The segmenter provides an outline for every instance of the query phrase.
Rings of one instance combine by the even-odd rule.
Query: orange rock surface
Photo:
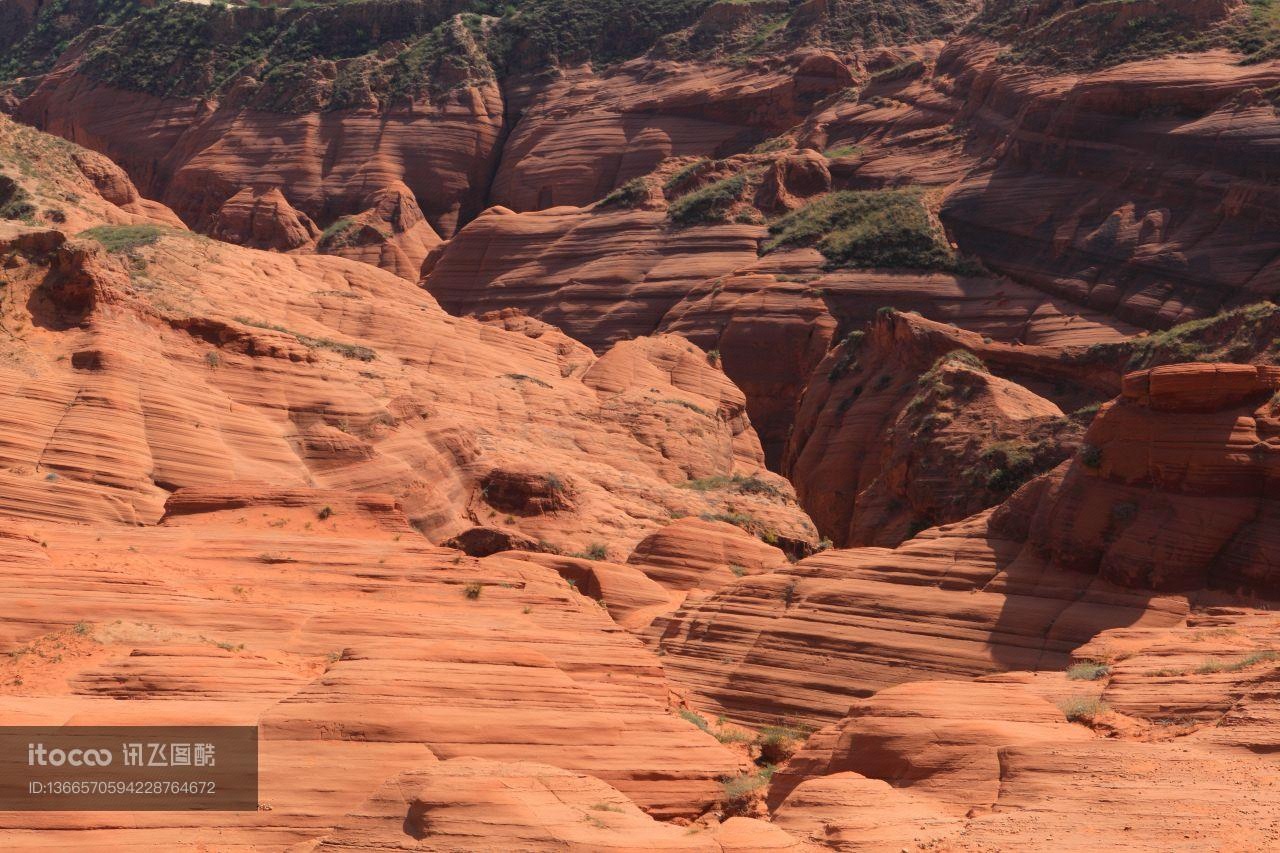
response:
[[[67,68],[46,77],[15,113],[49,131],[103,153],[125,169],[147,196],[168,205],[196,231],[231,233],[227,221],[240,203],[227,204],[241,192],[275,190],[283,194],[288,205],[325,227],[345,216],[382,211],[390,195],[403,212],[380,217],[395,242],[420,263],[430,245],[481,209],[486,176],[496,163],[503,116],[502,96],[494,85],[459,89],[446,104],[424,103],[383,115],[355,110],[284,114],[202,99],[163,98],[116,89]],[[386,267],[408,278],[416,278],[417,266],[396,267],[391,261]],[[285,224],[277,218],[270,227],[281,228]]]
[[[256,811],[0,811],[0,849],[43,851],[804,851],[1267,851],[1280,849],[1280,509],[1280,379],[1277,241],[1280,33],[1265,0],[816,2],[440,3],[111,4],[1,2],[0,142],[0,723],[253,726],[260,736]]]

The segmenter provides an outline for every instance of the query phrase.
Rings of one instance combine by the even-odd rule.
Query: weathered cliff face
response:
[[[452,319],[423,291],[373,267],[341,259],[254,252],[157,225],[102,225],[75,239],[53,227],[12,224],[4,238],[10,295],[4,309],[11,338],[3,432],[14,460],[0,489],[8,512],[47,518],[153,523],[169,493],[178,488],[245,479],[292,487],[313,484],[392,493],[420,529],[441,540],[475,526],[505,529],[575,552],[601,540],[626,549],[676,513],[729,512],[717,494],[680,488],[696,478],[757,474],[777,481],[776,489],[739,500],[779,535],[811,545],[817,539],[783,481],[763,471],[763,456],[740,391],[693,344],[672,336],[623,342],[599,358],[539,323]],[[35,209],[52,204],[41,184],[28,182]],[[100,206],[126,222],[137,220],[98,196]],[[508,496],[485,485],[504,478],[515,484]],[[585,467],[571,461],[585,447],[595,447]],[[87,447],[111,446],[110,463]],[[75,189],[86,195],[94,186],[82,175]]]
[[[390,247],[357,257],[413,280],[428,250],[481,208],[490,173],[496,164],[503,120],[502,97],[495,86],[458,90],[444,103],[425,102],[400,111],[353,110],[299,114],[272,113],[235,103],[234,96],[222,101],[166,98],[118,90],[69,70],[48,76],[16,111],[16,117],[105,154],[125,168],[147,196],[168,204],[192,229],[253,247],[287,249],[315,246],[318,231],[265,242],[228,224],[236,220],[243,193],[282,193],[288,205],[321,226],[334,227],[337,238],[357,220],[371,220],[372,242]],[[287,210],[258,212],[269,221],[261,227],[271,231],[296,231],[297,213]],[[320,251],[348,255],[349,241],[321,240]]]
[[[998,339],[1040,344],[1086,344],[1120,340],[1135,329],[1095,311],[1080,312],[1064,300],[1048,299],[1039,291],[993,276],[927,272],[830,270],[816,249],[783,249],[760,256],[758,247],[768,236],[765,228],[746,222],[715,222],[685,226],[671,222],[671,205],[654,189],[646,202],[632,208],[611,204],[519,214],[497,207],[470,223],[428,262],[425,286],[451,313],[476,314],[513,305],[599,350],[618,340],[657,331],[678,333],[719,357],[725,371],[745,392],[751,419],[760,434],[770,466],[779,470],[803,392],[838,331],[863,328],[885,306],[915,310]],[[786,157],[753,155],[732,160],[763,176]],[[680,198],[678,187],[665,192]]]
[[[816,538],[784,480],[766,472],[741,392],[695,346],[673,335],[623,342],[600,357],[546,325],[512,313],[475,320],[449,317],[420,289],[370,266],[338,258],[285,255],[226,245],[121,209],[136,203],[128,180],[70,145],[0,120],[3,160],[39,163],[48,178],[6,173],[28,206],[22,218],[0,223],[5,273],[0,421],[0,560],[6,567],[0,634],[7,648],[0,701],[10,721],[69,720],[83,714],[108,723],[225,721],[261,727],[263,820],[151,820],[111,830],[74,813],[0,820],[5,847],[28,847],[56,830],[63,841],[162,848],[215,842],[249,849],[318,843],[394,777],[464,756],[547,763],[598,798],[625,804],[630,823],[663,839],[683,833],[654,819],[698,817],[722,798],[721,781],[750,767],[744,756],[679,718],[658,658],[610,616],[640,626],[679,603],[625,559],[634,545],[679,515],[705,515],[725,544],[723,558],[754,553],[761,571],[787,560],[763,538],[804,552]],[[585,551],[582,559],[542,554],[478,558],[430,542],[476,526],[528,542],[531,549]],[[597,589],[574,589],[580,565],[596,565]],[[627,829],[577,838],[589,848]],[[714,849],[740,849],[731,826]],[[56,228],[58,219],[87,228],[74,237]],[[54,214],[74,194],[77,211]]]
[[[1101,409],[1074,460],[1031,482],[992,512],[927,532],[894,550],[863,548],[817,555],[773,574],[745,579],[656,623],[650,630],[673,677],[694,689],[706,706],[759,722],[786,716],[813,721],[830,720],[844,702],[894,683],[931,677],[970,677],[999,668],[1053,669],[1065,665],[1064,653],[1107,627],[1168,623],[1210,590],[1275,597],[1268,432],[1276,384],[1275,368],[1246,365],[1185,364],[1160,367],[1126,376],[1121,397]],[[741,691],[745,674],[770,682],[767,691]],[[934,627],[902,631],[902,626],[932,623]]]
[[[1241,66],[1233,54],[1211,53],[1142,62],[1082,76],[1047,80],[989,70],[979,75],[963,115],[977,124],[1013,120],[994,163],[969,175],[946,201],[941,214],[957,240],[979,254],[988,265],[1038,287],[1147,327],[1165,327],[1278,292],[1275,155],[1280,145],[1280,116],[1261,91],[1280,85],[1280,65]]]
[[[499,79],[465,26],[444,29],[470,64],[465,72],[431,66],[433,81],[461,73],[458,84],[407,100],[375,60],[302,63],[292,78],[269,69],[204,97],[156,96],[101,82],[128,78],[100,59],[70,57],[13,106],[22,119],[103,151],[125,167],[147,196],[168,203],[195,230],[267,245],[342,254],[412,278],[432,249],[491,203],[518,211],[590,204],[619,186],[677,157],[717,157],[746,150],[773,135],[826,152],[835,188],[921,184],[942,187],[940,218],[963,252],[1020,282],[1140,326],[1166,326],[1276,291],[1272,177],[1267,172],[1280,124],[1266,92],[1280,83],[1274,62],[1245,66],[1223,51],[1148,60],[1099,71],[1032,70],[997,60],[1005,31],[988,22],[951,41],[841,54],[815,47],[738,66],[715,65],[674,46],[605,70],[569,65],[551,77],[523,72]],[[265,228],[292,234],[267,240],[226,223],[243,218],[241,194],[272,191],[328,232],[317,242],[300,242],[294,215],[285,209]],[[466,307],[447,293],[488,288],[495,277],[477,269],[458,274],[453,257],[431,287],[455,310]],[[525,239],[561,238],[577,226],[566,219],[527,230]],[[704,280],[727,272],[709,256]],[[567,320],[571,333],[594,337],[581,321]],[[506,291],[485,307],[506,307]]]
[[[827,551],[772,573],[744,578],[704,599],[687,601],[674,616],[656,619],[645,635],[660,651],[668,676],[691,691],[694,706],[712,715],[721,714],[756,725],[774,725],[786,720],[821,726],[841,718],[852,701],[905,681],[972,678],[1010,670],[1052,670],[1066,668],[1073,650],[1106,628],[1136,625],[1164,626],[1181,623],[1188,609],[1187,598],[1121,588],[1089,574],[1058,569],[1010,533],[992,527],[988,514],[925,532],[896,549],[866,548]]]
[[[0,816],[5,848],[316,850],[931,850],[1276,849],[1280,636],[1275,462],[1280,309],[1265,302],[1147,333],[1276,291],[1274,2],[1003,2],[524,0],[499,10],[462,0],[375,0],[268,7],[0,0],[0,108],[94,145],[120,161],[0,119],[0,586],[0,710],[13,722],[246,723],[262,731],[261,810],[251,815],[162,813],[110,823],[97,814],[10,812]]]
[[[1069,418],[1060,406],[1006,376],[1037,387],[1072,412],[1098,400],[1093,389],[1035,374],[1035,359],[975,336],[913,315],[886,313],[865,331],[853,331],[817,368],[809,381],[784,457],[783,471],[796,485],[799,499],[823,534],[839,545],[896,545],[923,529],[960,520],[1001,502],[1031,477],[1053,468],[1076,451],[1090,410]],[[1058,352],[1044,347],[1037,359],[1052,365]],[[990,352],[991,365],[981,358]]]
[[[832,52],[811,50],[780,61],[738,67],[640,59],[607,74],[595,74],[586,69],[573,69],[554,82],[513,80],[509,85],[507,100],[519,110],[490,193],[490,202],[519,211],[590,204],[631,179],[646,175],[669,157],[714,157],[743,152],[802,121],[818,102],[847,89],[854,82],[850,69]]]
[[[1094,704],[1093,694],[1111,695],[1112,687],[1055,673],[999,676],[977,682],[923,682],[891,688],[853,704],[845,718],[813,735],[803,749],[775,774],[768,796],[777,804],[774,822],[799,838],[837,850],[888,849],[917,842],[951,850],[997,849],[1015,839],[1020,850],[1086,850],[1140,832],[1129,845],[1136,849],[1191,849],[1205,843],[1243,849],[1264,848],[1275,842],[1277,828],[1268,809],[1257,813],[1248,791],[1277,784],[1269,756],[1225,750],[1200,736],[1216,730],[1213,722],[1189,736],[1186,719],[1165,717],[1159,725],[1142,727],[1139,720]],[[1189,629],[1115,632],[1177,639],[1204,652],[1222,641],[1213,639],[1259,623],[1226,613],[1204,619]],[[1063,722],[1063,708],[1088,707],[1094,730]],[[1265,665],[1225,679],[1266,684],[1274,670]],[[1133,809],[1122,792],[1136,790],[1160,806]],[[1204,826],[1205,813],[1227,816],[1221,828]],[[1143,663],[1142,653],[1118,661],[1116,669]]]
[[[801,129],[799,140],[840,154],[831,169],[836,185],[877,186],[919,182],[944,188],[940,217],[954,241],[990,268],[1036,288],[1147,328],[1165,327],[1276,293],[1273,161],[1280,132],[1280,117],[1265,92],[1280,84],[1280,67],[1274,62],[1241,65],[1239,54],[1217,51],[1134,62],[1103,70],[1071,72],[1001,63],[999,45],[966,35],[937,52],[920,51],[874,74],[858,98],[834,104],[813,116]]]
[[[1062,565],[1085,568],[1123,585],[1170,590],[1213,588],[1275,597],[1275,455],[1273,435],[1278,421],[1273,399],[1280,384],[1278,368],[1223,364],[1186,364],[1160,367],[1126,376],[1121,397],[1102,409],[1086,435],[1081,463],[1043,497],[1031,525],[1030,543]]]

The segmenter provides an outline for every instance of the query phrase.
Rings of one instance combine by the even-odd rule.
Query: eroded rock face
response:
[[[1171,630],[1117,629],[1104,632],[1076,651],[1075,658],[1089,667],[1105,661],[1106,669],[1098,684],[1098,698],[1116,715],[1124,715],[1127,727],[1147,737],[1168,731],[1191,743],[1269,754],[1276,748],[1277,633],[1280,623],[1274,614],[1229,606],[1212,606],[1190,617],[1185,625]]]
[[[1268,809],[1260,810],[1247,791],[1274,787],[1277,779],[1267,757],[1241,751],[1231,754],[1196,741],[1197,735],[1170,744],[1177,727],[1136,735],[1111,723],[1093,724],[1099,733],[1063,721],[1063,714],[1038,694],[1053,695],[1066,708],[1076,707],[1091,686],[1046,673],[1023,673],[987,683],[935,682],[890,689],[855,705],[846,719],[814,735],[805,749],[775,775],[771,796],[789,792],[774,814],[776,823],[799,838],[843,851],[900,849],[911,844],[975,852],[1024,838],[1030,850],[1081,849],[1135,832],[1133,849],[1188,849],[1207,843],[1250,849],[1275,843],[1278,825]],[[860,764],[889,783],[848,771],[827,773],[832,756],[838,763]],[[1140,790],[1160,806],[1133,808],[1121,791]],[[1241,817],[1205,827],[1202,809]],[[981,706],[964,705],[963,698],[1000,700]],[[1099,716],[1123,724],[1118,714],[1103,709]],[[1085,826],[1075,825],[1083,812],[1096,817]],[[856,742],[863,750],[847,753],[842,748]],[[1169,629],[1154,629],[1152,638]]]
[[[499,78],[478,42],[546,8],[454,17],[427,96],[382,97],[374,66],[399,64],[400,43],[370,55],[299,63],[300,81],[241,75],[208,101],[124,93],[90,80],[78,42],[50,72],[3,88],[0,105],[109,152],[127,167],[0,119],[0,587],[0,716],[11,722],[247,723],[262,731],[262,801],[255,815],[184,814],[106,821],[92,813],[0,814],[0,846],[17,849],[616,850],[1262,850],[1280,847],[1274,754],[1280,747],[1280,557],[1275,540],[1276,308],[1254,305],[1169,334],[1135,334],[1275,290],[1275,63],[1204,51],[1102,70],[1028,69],[1019,37],[1106,23],[1099,44],[1142,27],[1165,8],[1156,3],[987,6],[964,37],[840,53],[797,43],[872,44],[888,33],[949,34],[980,4],[712,3],[643,59]],[[809,204],[907,184],[914,208],[889,207],[882,240],[930,237],[930,249],[888,269],[851,268],[818,239],[774,245]],[[1262,7],[1188,0],[1170,14],[1223,26]],[[441,13],[412,3],[343,6],[349,18]],[[33,9],[21,4],[0,16],[28,27]],[[546,46],[514,44],[516,66]]]
[[[420,290],[387,273],[345,259],[257,252],[142,223],[95,192],[93,182],[62,176],[87,200],[80,218],[111,214],[81,239],[23,222],[0,225],[10,299],[6,299],[0,508],[8,522],[0,544],[13,609],[1,615],[6,719],[197,723],[217,720],[261,727],[263,820],[229,826],[222,815],[177,827],[161,819],[110,830],[72,814],[0,821],[5,846],[23,847],[55,829],[63,843],[168,847],[202,840],[248,849],[316,843],[398,772],[461,756],[554,762],[598,791],[603,784],[634,815],[696,818],[723,798],[721,779],[745,770],[743,758],[678,717],[659,659],[551,566],[498,555],[481,560],[429,542],[488,522],[516,537],[529,522],[566,548],[587,548],[603,528],[576,520],[581,513],[610,515],[608,546],[624,554],[630,543],[617,533],[644,517],[631,543],[668,522],[670,512],[727,510],[720,497],[678,487],[692,477],[727,476],[760,454],[736,388],[692,345],[677,339],[638,342],[601,360],[554,332],[512,316],[486,323],[448,317]],[[563,476],[576,503],[552,502],[509,522],[481,498],[481,481],[532,459],[544,486]],[[619,566],[600,586],[624,621],[663,604],[664,591],[634,568]],[[752,495],[791,536],[802,537],[806,521],[777,479],[779,494]],[[594,445],[588,467],[555,463],[558,440],[570,460]],[[643,447],[615,468],[607,461],[622,446]],[[31,180],[29,195],[42,210],[48,188]],[[672,509],[644,509],[661,492],[674,498]],[[62,608],[31,607],[32,596],[63,601]],[[580,531],[582,542],[556,536],[551,529]],[[637,816],[660,834],[684,833]]]
[[[405,279],[415,280],[431,251],[441,244],[441,238],[425,217],[409,187],[402,182],[396,181],[372,192],[361,202],[366,208],[353,216],[344,216],[330,225],[314,245],[317,252],[345,257],[385,269]]]
[[[1062,669],[1069,663],[1071,651],[1108,627],[1136,625],[1171,625],[1182,621],[1189,607],[1185,598],[1119,588],[1092,575],[1061,572],[1040,559],[1020,541],[993,531],[986,515],[926,532],[896,549],[870,548],[826,551],[769,574],[746,577],[703,599],[687,601],[673,617],[657,619],[645,635],[662,653],[667,674],[695,694],[697,708],[766,726],[788,719],[819,726],[841,718],[853,701],[900,682],[973,677],[1014,669]]]
[[[0,504],[20,516],[153,523],[173,490],[246,479],[282,487],[356,488],[394,494],[416,526],[439,541],[474,527],[491,527],[568,551],[585,550],[601,539],[623,550],[668,522],[672,513],[729,512],[720,495],[679,488],[689,479],[762,473],[763,457],[740,392],[696,347],[676,337],[627,342],[599,359],[529,325],[519,330],[447,316],[422,290],[367,265],[336,258],[254,252],[170,229],[92,231],[84,240],[31,240],[41,229],[16,225],[15,236],[4,242],[14,300],[6,303],[6,323],[25,330],[14,339],[3,387],[7,420],[0,425],[12,462],[0,476]],[[778,492],[750,499],[773,531],[811,547],[817,536],[780,480]],[[63,354],[37,370],[46,342]],[[86,453],[99,442],[110,451]]]
[[[1003,500],[1028,479],[1059,464],[1078,448],[1083,429],[1056,404],[994,370],[1023,380],[1035,358],[1026,356],[985,342],[980,337],[910,315],[886,314],[864,331],[854,331],[817,366],[804,393],[782,468],[797,486],[798,497],[824,534],[840,545],[895,545],[925,528],[965,518]],[[1061,381],[1039,390],[1083,406],[1091,392]],[[1040,361],[1052,366],[1054,352],[1039,352]],[[991,355],[990,367],[976,352]],[[1033,378],[1038,386],[1047,376]]]
[[[943,842],[961,829],[961,822],[946,814],[935,804],[908,791],[894,788],[884,781],[867,778],[852,772],[840,772],[809,779],[801,783],[774,814],[774,823],[800,839],[805,839],[838,851],[887,851],[909,849],[910,844]]]
[[[562,206],[584,206],[605,196],[613,188],[649,172],[668,157],[713,156],[741,151],[800,122],[818,102],[852,84],[851,70],[832,53],[812,51],[771,68],[636,60],[609,75],[595,75],[584,69],[570,71],[549,85],[536,81],[512,80],[507,97],[517,104],[521,114],[503,150],[502,161],[494,180],[491,201],[520,212]]]
[[[744,575],[765,573],[785,565],[786,557],[782,551],[759,540],[735,526],[721,521],[689,518],[678,521],[642,540],[628,558],[628,563],[638,567],[645,575],[670,589],[685,591],[692,589],[714,590]]]
[[[414,839],[421,850],[479,850],[505,849],[595,851],[689,850],[710,853],[754,853],[815,850],[768,823],[736,817],[708,831],[692,833],[687,828],[656,822],[615,789],[599,780],[546,765],[459,758],[411,771],[391,781],[349,816],[316,850],[328,852],[403,849],[406,835]]]
[[[753,262],[763,229],[755,225],[727,224],[668,232],[662,210],[558,208],[518,215],[506,208],[492,208],[468,224],[447,246],[425,280],[426,287],[448,311],[458,314],[482,313],[499,308],[493,294],[502,290],[501,307],[515,308],[558,327],[597,350],[658,327],[663,315],[696,284]]]
[[[1280,384],[1280,373],[1273,366],[1184,364],[1164,366],[1126,376],[1122,396],[1104,408],[1086,435],[1082,458],[1060,483],[1048,487],[1032,523],[1031,543],[1061,564],[1088,569],[1124,585],[1174,590],[1208,587],[1276,595],[1272,528],[1275,455],[1270,439],[1276,420],[1272,398]]]
[[[258,486],[250,501],[206,493],[158,526],[134,528],[39,523],[40,540],[14,525],[0,542],[13,609],[3,615],[5,643],[25,653],[4,658],[4,714],[13,722],[88,717],[104,723],[207,723],[212,720],[261,725],[263,820],[231,824],[214,814],[177,828],[161,819],[111,831],[113,842],[164,847],[177,831],[250,847],[307,841],[321,836],[401,771],[460,756],[552,763],[618,787],[608,798],[642,819],[628,798],[656,816],[697,815],[721,796],[720,776],[739,772],[741,758],[667,710],[668,691],[659,660],[552,570],[522,559],[475,559],[429,544],[375,498],[295,490],[277,494]],[[21,846],[58,827],[90,842],[103,828],[76,815],[10,814],[0,827],[6,846]],[[32,610],[25,602],[35,595],[59,599],[63,607]],[[591,806],[605,783],[590,779]]]
[[[209,229],[210,237],[254,248],[285,251],[310,244],[321,232],[308,217],[293,208],[277,188],[259,191],[247,187],[228,199],[218,211]]]
[[[1166,326],[1275,292],[1274,243],[1255,236],[1274,230],[1271,197],[1276,182],[1268,166],[1278,130],[1276,114],[1269,106],[1240,102],[1244,92],[1280,83],[1280,68],[1239,67],[1230,56],[1210,54],[1134,64],[1117,70],[1048,83],[995,76],[980,84],[981,99],[965,108],[971,114],[1017,112],[1018,120],[993,171],[971,175],[949,199],[942,215],[960,241],[975,248],[990,265],[1040,287],[1147,326]],[[1027,217],[1017,199],[1026,198],[1051,216]],[[1051,241],[1035,233],[1033,221],[1053,222]],[[1131,164],[1141,164],[1142,177],[1130,180]]]
[[[896,271],[871,272],[827,269],[823,257],[813,249],[778,251],[760,257],[756,250],[767,234],[761,226],[732,222],[672,228],[659,204],[631,209],[600,205],[516,214],[504,208],[492,209],[461,230],[432,260],[424,285],[453,314],[483,314],[508,306],[555,325],[598,351],[614,342],[658,330],[679,333],[720,358],[727,375],[747,394],[749,414],[761,437],[770,468],[781,468],[802,392],[839,329],[860,329],[886,307],[916,310],[933,319],[954,322],[998,340],[1051,345],[1080,345],[1122,340],[1125,333],[1138,331],[1097,312],[1084,312],[1005,279]]]
[[[598,603],[620,625],[635,633],[643,630],[656,616],[674,611],[682,597],[648,577],[638,567],[579,556],[540,553],[524,550],[503,554],[507,558],[527,560],[552,569],[572,585],[578,593]],[[608,557],[607,553],[595,556]]]
[[[1184,54],[1073,74],[997,61],[1001,46],[967,35],[934,52],[926,50],[900,57],[899,71],[874,77],[858,98],[835,103],[811,117],[798,141],[842,154],[832,164],[833,182],[875,187],[915,183],[945,188],[940,214],[954,241],[997,273],[1138,325],[1156,328],[1212,314],[1221,308],[1274,294],[1276,285],[1272,162],[1280,122],[1270,102],[1257,96],[1280,82],[1280,68],[1274,61],[1246,65],[1226,50]]]
[[[1017,685],[950,681],[909,683],[881,690],[869,699],[857,701],[840,722],[811,736],[804,748],[775,775],[769,794],[771,805],[781,804],[803,779],[849,772],[884,781],[933,803],[944,814],[962,815],[972,809],[986,810],[997,802],[1001,777],[1001,749],[1042,743],[1063,744],[1090,740],[1094,736],[1084,727],[1070,725],[1056,706]]]
[[[971,678],[987,668],[1050,669],[1065,665],[1065,646],[1084,642],[1107,627],[1174,624],[1208,588],[1274,595],[1275,574],[1266,543],[1268,445],[1256,435],[1270,420],[1273,368],[1195,364],[1164,366],[1126,377],[1122,397],[1102,408],[1075,460],[1033,481],[991,513],[925,533],[893,551],[869,548],[824,553],[772,574],[745,579],[702,601],[688,602],[673,618],[656,621],[649,636],[664,650],[668,672],[698,693],[707,706],[761,722],[788,716],[819,722],[849,699],[929,673]],[[904,624],[934,621],[949,626],[925,629],[931,639],[920,644],[900,632]],[[740,674],[748,671],[770,683],[766,691],[741,691]],[[822,673],[821,678],[795,678],[797,669]]]
[[[243,237],[256,246],[263,235],[237,225],[242,199],[223,209],[243,192],[266,186],[282,193],[288,205],[323,228],[370,210],[395,248],[359,251],[359,258],[413,280],[428,250],[483,208],[488,178],[497,162],[503,117],[502,97],[495,83],[459,88],[444,103],[421,102],[408,109],[319,111],[296,114],[269,112],[236,103],[155,96],[112,88],[68,68],[45,78],[14,112],[19,118],[102,153],[124,168],[146,196],[170,206],[192,229],[224,238]],[[281,248],[280,237],[275,237],[270,248]],[[278,223],[267,229],[290,228]]]

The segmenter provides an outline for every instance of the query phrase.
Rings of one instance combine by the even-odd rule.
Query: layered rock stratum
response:
[[[851,851],[1271,850],[1280,846],[1280,652],[1277,457],[1280,452],[1280,220],[1280,5],[1273,0],[824,2],[363,0],[283,4],[0,1],[0,606],[0,723],[254,725],[260,734],[256,812],[0,812],[0,846],[12,850]]]

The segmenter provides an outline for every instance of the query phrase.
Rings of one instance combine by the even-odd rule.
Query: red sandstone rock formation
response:
[[[286,251],[306,245],[319,236],[320,232],[309,217],[292,208],[277,187],[260,192],[247,187],[228,199],[219,210],[208,232],[214,238],[254,248]]]
[[[824,534],[840,545],[895,545],[924,528],[962,519],[1001,501],[1032,476],[1056,466],[1079,446],[1082,428],[1054,402],[1031,391],[1023,383],[1057,399],[1070,411],[1097,399],[1095,390],[1070,381],[1071,371],[1056,370],[1062,378],[1050,381],[1061,352],[1053,348],[1009,348],[911,314],[887,313],[865,330],[853,331],[813,372],[802,400],[783,465],[801,501]]]
[[[840,54],[820,49],[730,65],[661,58],[704,36],[748,38],[786,4],[718,5],[642,60],[497,81],[458,72],[431,98],[388,104],[363,80],[359,108],[273,113],[273,83],[242,79],[218,101],[181,101],[110,90],[81,73],[78,47],[51,73],[0,93],[3,107],[108,153],[163,207],[106,158],[0,119],[0,566],[0,714],[7,723],[254,723],[262,732],[260,810],[250,815],[6,812],[0,830],[5,849],[630,850],[1269,850],[1280,844],[1274,753],[1280,746],[1276,554],[1274,305],[1250,308],[1168,335],[1133,335],[1274,291],[1274,63],[1203,51],[1098,71],[1028,70],[976,36]],[[814,248],[766,249],[767,221],[833,191],[918,184],[966,258],[945,270],[840,269]],[[743,180],[703,224],[668,216],[680,197]],[[787,35],[813,34],[846,4],[807,4],[791,15]],[[1193,0],[1171,10],[1211,24],[1245,9]],[[1024,13],[1022,26],[1093,19],[1048,3]],[[1130,3],[1102,35],[1112,38],[1157,9]],[[315,62],[306,94],[333,87],[337,64]]]
[[[239,192],[274,189],[282,193],[290,206],[324,227],[369,210],[381,212],[391,198],[398,209],[377,217],[406,256],[363,253],[359,259],[374,261],[411,280],[439,232],[447,235],[482,208],[488,175],[496,163],[503,118],[502,97],[495,84],[459,89],[443,104],[424,103],[382,114],[356,110],[294,114],[273,113],[231,102],[163,98],[115,89],[78,74],[73,65],[47,76],[15,112],[18,117],[107,155],[124,168],[147,196],[165,203],[197,231],[233,235],[223,219],[234,214],[223,209]]]
[[[1083,568],[1125,585],[1170,590],[1186,590],[1207,587],[1275,596],[1273,498],[1275,454],[1270,438],[1276,423],[1274,396],[1280,384],[1280,369],[1247,365],[1182,364],[1159,367],[1126,376],[1122,396],[1102,410],[1087,433],[1081,459],[1060,482],[1046,484],[1030,528],[1030,543],[1062,565]]]
[[[502,849],[559,850],[589,853],[606,849],[612,851],[685,850],[707,853],[764,853],[813,850],[775,826],[744,818],[733,818],[709,830],[698,831],[656,822],[615,789],[598,780],[545,765],[459,758],[411,771],[391,781],[348,817],[315,849],[326,852],[402,849],[406,835],[416,840],[420,849],[480,851]]]
[[[676,337],[628,342],[599,358],[565,349],[562,340],[449,317],[422,291],[374,268],[340,259],[252,252],[173,230],[88,232],[99,237],[70,240],[61,232],[6,225],[13,301],[5,303],[13,366],[5,383],[2,432],[13,462],[0,477],[0,504],[19,515],[151,523],[172,490],[244,479],[283,487],[318,486],[393,493],[418,528],[440,540],[475,526],[504,528],[573,552],[603,541],[622,551],[669,520],[672,513],[729,512],[720,495],[680,488],[690,479],[763,473],[762,454],[740,393],[698,349]],[[743,503],[777,534],[811,547],[817,537],[777,477],[773,494],[748,496]],[[547,500],[520,500],[486,486],[504,478],[540,478]],[[48,357],[52,368],[30,374],[19,367]],[[581,358],[583,369],[568,368],[566,358]],[[113,207],[117,223],[131,217]]]
[[[818,102],[852,84],[851,71],[832,53],[809,50],[776,68],[730,67],[716,64],[632,61],[610,75],[595,75],[584,69],[571,71],[549,85],[516,80],[508,97],[521,113],[505,146],[490,200],[520,212],[560,206],[583,206],[601,198],[613,188],[649,172],[669,157],[706,156],[741,151],[800,122]]]

